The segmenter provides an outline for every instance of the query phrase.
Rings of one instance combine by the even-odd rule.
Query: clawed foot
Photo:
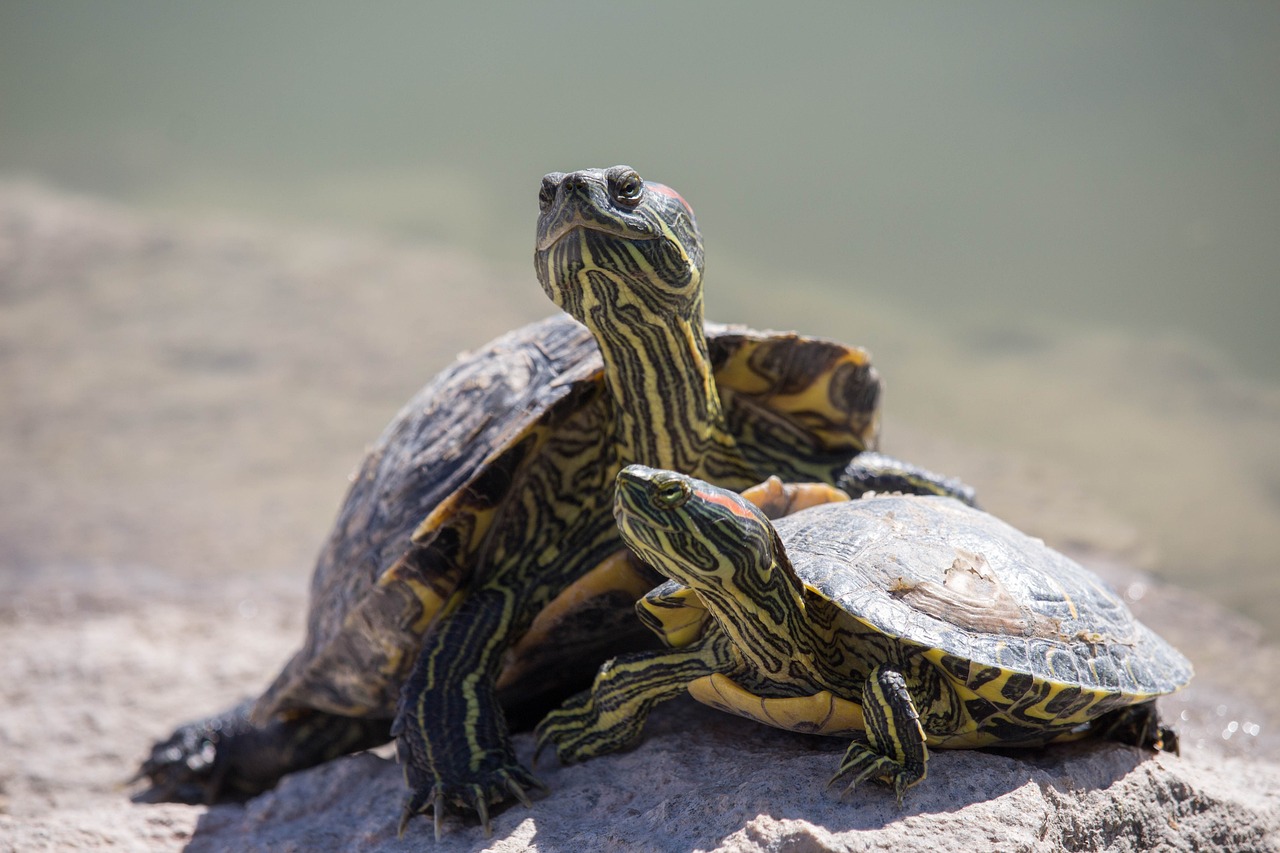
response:
[[[651,711],[656,705],[686,693],[690,683],[728,668],[732,662],[728,654],[729,640],[719,629],[709,629],[695,642],[681,648],[656,650],[622,655],[602,665],[591,688],[568,699],[557,709],[549,713],[535,729],[536,743],[535,760],[546,746],[553,744],[561,764],[571,764],[598,756],[631,748],[639,743]]]
[[[553,746],[560,763],[567,765],[577,763],[596,756],[626,748],[639,740],[644,721],[644,716],[621,714],[602,714],[591,692],[583,692],[567,700],[557,709],[547,714],[535,729],[536,744],[534,764],[547,746]]]
[[[520,765],[506,744],[478,753],[482,757],[477,768],[463,737],[453,744],[433,744],[437,749],[432,750],[418,727],[396,725],[397,754],[404,768],[406,783],[411,792],[404,805],[398,827],[398,834],[402,837],[414,815],[432,813],[435,839],[440,840],[442,817],[450,809],[476,813],[487,837],[492,836],[489,807],[513,798],[529,808],[532,804],[528,792],[533,789],[546,790],[546,786],[529,771]]]
[[[591,709],[590,694],[578,694],[562,703],[560,708],[550,711],[535,728],[535,749],[533,761],[535,768],[546,747],[551,746],[561,764],[566,765],[577,763],[589,756],[582,754],[581,735],[587,725],[595,716]]]
[[[166,740],[156,745],[133,780],[150,779],[153,789],[142,796],[147,800],[193,803],[210,803],[222,800],[243,801],[273,787],[284,774],[311,767],[349,753],[377,746],[389,740],[388,720],[343,717],[317,712],[302,713],[293,717],[272,720],[260,726],[250,722],[251,700],[221,714],[180,727]]]
[[[1141,704],[1127,707],[1111,713],[1098,720],[1096,724],[1101,736],[1123,743],[1176,754],[1180,754],[1179,738],[1175,730],[1160,721],[1155,702],[1150,701]]]
[[[144,795],[148,800],[200,804],[205,804],[228,798],[247,798],[258,791],[254,790],[239,790],[236,784],[228,786],[230,765],[228,744],[243,732],[252,728],[248,721],[249,701],[223,714],[179,727],[168,739],[156,744],[131,781],[149,780],[153,789]]]
[[[533,806],[527,791],[534,789],[546,790],[546,786],[532,774],[513,760],[504,766],[475,774],[472,779],[464,781],[447,781],[438,774],[421,772],[408,760],[401,749],[401,759],[405,764],[405,781],[413,792],[407,799],[402,811],[398,827],[398,835],[403,836],[411,819],[416,815],[430,812],[433,818],[435,839],[440,841],[442,818],[447,809],[475,811],[487,837],[492,835],[489,808],[511,798],[519,801],[527,808]]]
[[[924,768],[911,769],[889,757],[878,753],[866,745],[855,742],[846,753],[838,771],[827,783],[828,787],[840,783],[848,782],[841,794],[842,797],[850,793],[859,785],[869,780],[885,785],[894,791],[898,806],[902,808],[904,791],[925,777]]]

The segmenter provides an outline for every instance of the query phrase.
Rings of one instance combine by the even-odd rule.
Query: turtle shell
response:
[[[1181,654],[1135,619],[1121,598],[1094,574],[1058,552],[991,515],[945,497],[881,496],[820,506],[774,522],[796,573],[813,593],[886,637],[928,650],[927,655],[962,683],[973,684],[1022,676],[1133,702],[1172,692],[1189,682],[1193,669]]]
[[[600,435],[596,445],[555,449],[581,458],[606,457],[608,427],[601,355],[587,328],[562,313],[511,332],[458,360],[419,391],[388,425],[357,471],[313,576],[306,642],[255,706],[256,720],[299,709],[316,709],[349,716],[391,716],[399,688],[435,618],[460,586],[482,582],[467,554],[475,552],[495,514],[515,504],[534,464],[549,465],[545,452],[557,430],[570,422],[578,435]],[[864,351],[834,342],[707,323],[709,353],[728,425],[749,463],[792,479],[832,479],[853,454],[875,446],[880,382]],[[549,640],[566,646],[554,655],[531,656],[558,662],[539,677],[519,679],[553,684],[573,671],[574,654],[584,657],[582,672],[586,679],[604,655],[588,638],[569,632]],[[586,630],[605,637],[617,631],[594,616]],[[529,531],[530,548],[556,531]],[[628,607],[621,609],[619,623],[635,625]]]

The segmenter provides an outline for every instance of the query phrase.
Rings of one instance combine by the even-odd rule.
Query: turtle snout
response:
[[[543,176],[539,194],[539,202],[540,212],[545,214],[554,204],[559,187],[565,177],[563,173],[555,172]]]

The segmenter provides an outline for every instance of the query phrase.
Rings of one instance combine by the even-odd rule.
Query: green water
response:
[[[886,428],[897,421],[1049,466],[1080,483],[1151,545],[1148,566],[1280,626],[1280,109],[1280,5],[1155,3],[811,4],[652,2],[632,5],[279,2],[6,2],[0,5],[0,177],[24,176],[148,208],[356,226],[462,247],[531,282],[529,262],[537,180],[546,171],[625,162],[679,189],[697,210],[709,248],[709,311],[718,318],[800,328],[870,345],[891,384]]]

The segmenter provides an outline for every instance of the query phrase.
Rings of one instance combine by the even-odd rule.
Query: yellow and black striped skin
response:
[[[514,680],[502,670],[505,654],[552,600],[622,546],[612,516],[612,482],[622,465],[636,461],[679,466],[737,489],[772,475],[833,482],[853,455],[876,444],[879,380],[864,351],[831,342],[729,327],[703,327],[700,246],[693,216],[670,189],[641,182],[639,204],[618,201],[630,170],[621,167],[546,178],[536,264],[543,287],[589,327],[562,315],[514,332],[454,366],[411,401],[375,448],[357,478],[315,574],[307,643],[254,708],[257,722],[318,713],[339,720],[397,714],[395,730],[412,794],[404,815],[456,804],[484,813],[488,805],[537,784],[513,756],[502,707],[517,711],[524,699],[513,686],[562,676],[548,667]],[[577,648],[563,648],[559,662],[596,664],[608,656],[591,645],[602,635],[616,641],[635,620],[619,608]],[[615,580],[603,579],[604,593],[631,589]]]
[[[1157,722],[1153,700],[1188,683],[1192,668],[1182,656],[1133,618],[1120,599],[1086,569],[985,513],[945,497],[885,496],[818,506],[772,522],[741,496],[679,474],[632,465],[619,475],[615,512],[624,538],[637,554],[672,579],[642,601],[641,617],[675,647],[675,651],[635,653],[603,667],[592,690],[569,701],[540,724],[539,747],[554,743],[562,760],[574,761],[634,743],[651,704],[688,689],[696,698],[730,712],[783,728],[854,738],[835,778],[853,785],[870,778],[891,785],[898,795],[925,776],[929,747],[1032,746],[1096,733],[1169,749],[1177,743]],[[693,655],[702,670],[680,685],[673,682],[662,662],[677,653],[685,674]]]
[[[613,440],[617,460],[654,460],[653,465],[684,471],[736,489],[745,488],[763,479],[741,452],[726,423],[703,332],[702,249],[692,212],[678,194],[663,185],[643,182],[630,167],[547,175],[543,180],[535,258],[539,281],[553,302],[592,331],[606,364],[605,382],[614,403]]]
[[[504,713],[524,722],[588,682],[599,662],[626,648],[643,648],[654,639],[631,615],[631,602],[658,577],[635,561],[611,557],[621,547],[610,512],[613,476],[625,462],[674,465],[738,488],[776,473],[788,479],[848,479],[857,489],[917,480],[916,470],[848,460],[876,445],[880,380],[864,351],[832,342],[709,324],[701,323],[701,245],[689,207],[669,188],[641,182],[625,166],[545,178],[536,263],[542,284],[557,303],[579,313],[590,329],[564,314],[516,330],[456,362],[421,390],[389,425],[357,473],[314,571],[306,643],[256,703],[180,727],[141,767],[161,798],[200,802],[266,790],[282,775],[329,759],[340,751],[385,743],[395,714],[412,797],[404,816],[429,807],[455,803],[482,813],[490,803],[536,783],[511,754]],[[952,485],[938,478],[924,488],[949,492]]]
[[[610,513],[614,475],[627,462],[674,465],[738,489],[774,473],[788,479],[915,484],[916,469],[857,465],[857,455],[876,446],[880,379],[862,349],[794,335],[702,324],[700,239],[689,207],[669,188],[641,182],[625,167],[546,177],[535,264],[545,290],[591,328],[564,314],[519,329],[460,359],[421,390],[392,421],[357,472],[313,576],[306,642],[255,704],[180,727],[142,766],[163,797],[197,802],[265,790],[282,775],[334,757],[334,749],[369,747],[389,738],[393,716],[412,795],[404,816],[432,808],[438,820],[445,803],[485,813],[488,805],[537,783],[512,755],[506,717],[527,722],[588,682],[600,662],[627,648],[646,648],[655,638],[633,617],[631,603],[660,577],[633,561],[613,557],[622,546]],[[924,488],[949,491],[940,477]]]

